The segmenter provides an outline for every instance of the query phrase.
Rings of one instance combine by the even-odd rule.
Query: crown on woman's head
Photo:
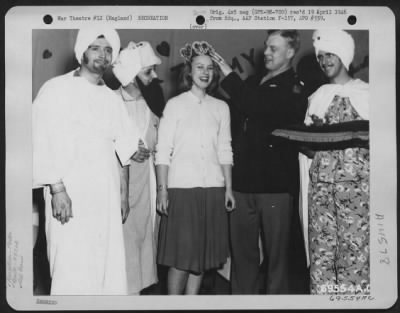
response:
[[[192,57],[194,57],[200,55],[210,55],[215,52],[215,50],[208,42],[204,41],[194,41],[192,44],[186,43],[184,47],[180,49],[180,55],[186,60],[184,61],[190,62]]]

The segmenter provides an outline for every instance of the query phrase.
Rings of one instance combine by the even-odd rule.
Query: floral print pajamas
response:
[[[352,294],[369,293],[369,150],[365,148],[348,148],[344,150],[318,151],[315,155],[310,170],[309,199],[309,228],[310,274],[311,294]],[[325,116],[326,123],[331,124],[361,119],[350,103],[349,98],[335,97]]]

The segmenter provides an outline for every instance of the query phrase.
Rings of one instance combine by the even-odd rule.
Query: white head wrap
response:
[[[128,46],[120,52],[119,56],[115,63],[113,67],[114,74],[123,86],[125,86],[129,84],[143,68],[154,65],[158,65],[161,64],[161,60],[154,52],[149,42],[138,42],[140,43],[129,42]]]
[[[99,27],[93,28],[84,28],[79,30],[76,40],[75,49],[75,56],[79,63],[81,63],[82,56],[89,46],[91,44],[100,36],[103,35],[105,39],[109,42],[113,50],[112,55],[112,62],[116,61],[120,48],[120,39],[117,31],[113,29],[108,27]]]
[[[349,66],[353,60],[355,47],[354,41],[351,35],[345,31],[336,29],[324,29],[322,30],[316,30],[313,34],[313,42],[316,54],[318,58],[319,51],[323,51],[335,54],[340,58],[343,64],[348,71]]]

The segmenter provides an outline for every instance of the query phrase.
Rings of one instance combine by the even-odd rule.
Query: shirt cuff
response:
[[[167,155],[163,154],[160,154],[158,151],[155,156],[155,162],[154,160],[155,165],[167,165],[169,166],[171,162],[171,158]]]
[[[127,140],[117,140],[115,144],[115,149],[122,165],[123,166],[129,165],[130,164],[130,160],[134,153],[137,151],[138,147],[139,137],[134,146],[132,143],[131,138],[127,138]]]

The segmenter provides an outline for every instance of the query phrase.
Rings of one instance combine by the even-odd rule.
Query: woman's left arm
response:
[[[225,205],[228,212],[232,211],[235,207],[235,200],[233,195],[232,186],[232,172],[233,156],[231,142],[231,137],[230,114],[228,105],[225,102],[220,112],[221,116],[220,125],[218,135],[218,158],[221,165],[222,170],[225,181]]]
[[[234,210],[236,206],[235,201],[235,199],[233,195],[232,184],[232,165],[230,164],[223,164],[221,165],[225,181],[225,206],[228,212],[230,212]]]

